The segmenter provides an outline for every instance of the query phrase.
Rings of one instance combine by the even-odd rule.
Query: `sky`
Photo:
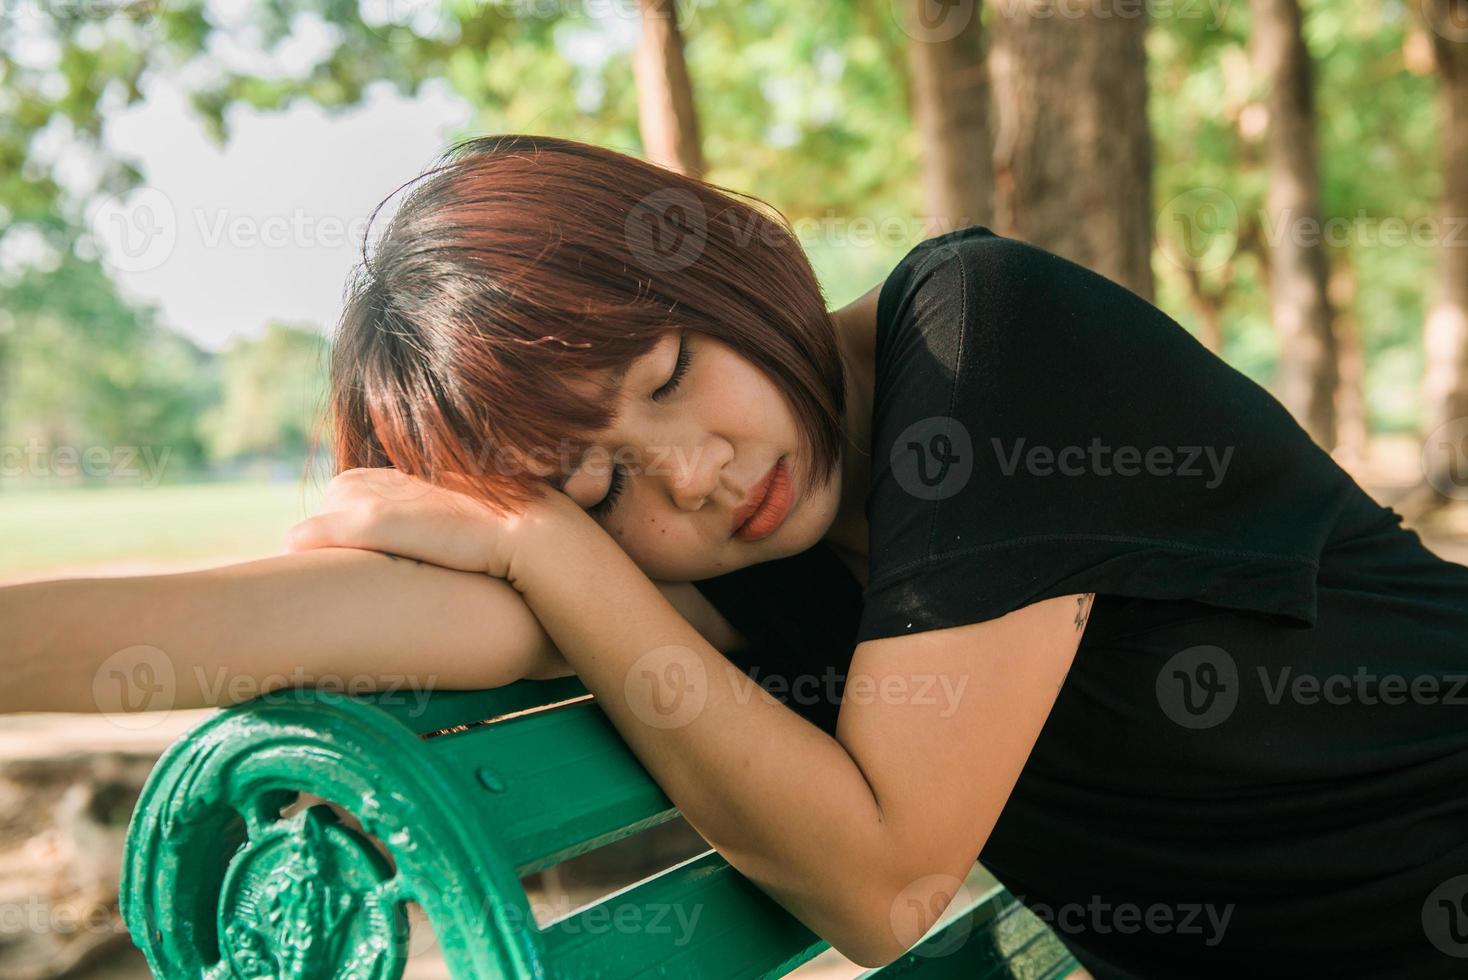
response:
[[[428,166],[469,116],[469,107],[443,86],[425,87],[418,98],[406,98],[385,86],[375,88],[360,107],[334,115],[302,99],[284,112],[233,111],[228,145],[216,146],[195,119],[176,80],[155,77],[144,102],[112,119],[105,132],[109,149],[137,161],[146,183],[123,200],[105,201],[91,211],[91,225],[104,246],[104,258],[126,297],[158,305],[164,322],[209,350],[219,350],[235,337],[257,336],[271,319],[329,328],[336,322],[349,269],[360,260],[362,233],[373,207]]]
[[[162,322],[208,350],[222,350],[235,338],[259,336],[271,320],[330,329],[336,324],[349,271],[361,258],[363,232],[372,209],[429,166],[472,117],[472,108],[443,81],[428,82],[411,98],[384,82],[370,87],[357,107],[327,110],[303,98],[274,113],[234,104],[227,112],[227,143],[216,144],[189,106],[187,93],[224,68],[259,77],[302,77],[334,48],[336,28],[310,12],[296,15],[288,38],[266,51],[249,0],[207,0],[208,15],[221,29],[210,33],[208,53],[177,69],[151,68],[141,81],[142,101],[104,110],[103,149],[109,157],[131,161],[144,176],[141,187],[115,198],[96,194],[99,167],[95,155],[80,151],[67,119],[57,115],[33,143],[31,157],[82,203],[99,254],[125,298],[158,309]],[[620,0],[621,5],[589,5],[587,22],[558,29],[556,43],[568,59],[588,69],[634,48],[638,35],[635,0]],[[65,85],[55,70],[60,55],[44,0],[0,0],[6,48],[23,64],[49,74],[59,96]],[[430,31],[441,28],[438,0],[360,0],[363,17],[370,24],[392,20]],[[14,231],[0,239],[0,271],[56,260],[40,233]],[[125,22],[101,19],[87,26],[98,44],[107,31],[128,28]],[[579,102],[599,103],[602,93],[591,89],[574,93]],[[377,218],[385,222],[400,195]],[[0,113],[6,112],[5,92],[0,89]]]
[[[285,321],[329,330],[336,322],[350,268],[361,259],[362,235],[374,207],[429,166],[472,117],[471,107],[442,82],[426,83],[415,97],[404,96],[387,83],[370,86],[357,107],[327,110],[303,98],[274,113],[235,104],[228,111],[228,142],[217,145],[189,106],[187,93],[224,67],[261,77],[302,76],[333,48],[335,28],[311,14],[297,15],[288,38],[269,52],[261,46],[248,0],[209,0],[209,15],[222,29],[211,33],[208,54],[178,68],[150,68],[141,81],[142,100],[130,106],[104,104],[103,151],[110,157],[131,161],[144,176],[141,186],[117,198],[96,195],[99,160],[77,141],[65,116],[55,116],[33,143],[31,158],[80,201],[101,257],[125,298],[156,307],[164,324],[210,350],[224,349],[234,338],[258,336],[270,321]],[[42,0],[2,0],[7,50],[23,64],[43,72],[54,86],[64,85],[55,71],[60,52]],[[11,230],[0,248],[0,270],[55,260],[40,233]],[[428,0],[363,0],[364,17],[410,17],[428,10]],[[128,29],[125,22],[101,19],[87,26],[97,44],[109,31]],[[0,112],[6,111],[5,93],[0,90]]]
[[[110,114],[103,141],[110,152],[133,160],[145,177],[144,186],[120,200],[95,200],[86,213],[103,257],[125,297],[157,305],[164,323],[209,350],[223,349],[233,338],[258,336],[272,319],[331,329],[336,322],[350,268],[361,259],[362,235],[372,208],[429,166],[473,115],[470,106],[441,81],[424,84],[416,97],[406,97],[385,83],[369,88],[360,107],[328,111],[303,99],[285,111],[266,113],[238,105],[230,108],[227,145],[216,146],[187,106],[190,71],[207,73],[222,65],[258,76],[302,75],[332,49],[334,27],[309,14],[298,15],[286,40],[268,53],[259,42],[248,0],[209,0],[210,17],[226,29],[212,33],[210,53],[181,73],[149,72],[143,102]],[[559,32],[557,42],[568,59],[587,67],[636,46],[637,22],[616,9],[592,13],[590,24]],[[410,21],[435,12],[438,0],[361,0],[364,19]],[[391,215],[391,204],[377,217],[380,223]]]

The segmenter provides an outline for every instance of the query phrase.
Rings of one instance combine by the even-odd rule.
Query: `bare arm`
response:
[[[602,528],[554,499],[555,510],[524,532],[535,544],[516,552],[506,577],[523,595],[637,757],[684,816],[733,866],[846,956],[864,966],[886,965],[916,942],[957,894],[1023,767],[1075,654],[1092,597],[1087,593],[1045,599],[984,622],[864,641],[855,648],[834,739],[757,687],[683,620]]]
[[[564,676],[573,672],[518,592],[504,580],[358,549],[326,548],[194,572],[147,576],[46,581],[0,588],[0,659],[8,676],[0,691],[0,712],[120,710],[104,681],[99,699],[93,682],[120,663],[125,672],[145,662],[150,685],[163,684],[162,669],[172,674],[157,699],[142,697],[122,710],[222,706],[295,684],[371,691],[382,678],[404,679],[418,689],[470,689],[500,686],[519,679]],[[727,649],[742,640],[691,584],[660,584],[665,595],[716,648]]]

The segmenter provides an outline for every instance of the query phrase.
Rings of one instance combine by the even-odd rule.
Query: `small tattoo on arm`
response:
[[[1088,593],[1077,597],[1077,607],[1075,615],[1075,626],[1077,631],[1083,629],[1087,621],[1090,607],[1095,593]]]

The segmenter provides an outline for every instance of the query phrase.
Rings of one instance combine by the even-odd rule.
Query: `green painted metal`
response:
[[[669,977],[691,980],[739,980],[782,976],[829,947],[826,943],[782,909],[712,850],[602,900],[596,905],[545,928],[546,949],[556,961],[562,976],[598,980]]]
[[[432,921],[450,969],[456,977],[546,976],[532,917],[513,867],[491,840],[468,830],[460,818],[478,802],[467,781],[424,761],[420,738],[378,709],[329,692],[298,691],[285,698],[269,696],[219,713],[169,749],[149,777],[129,828],[121,897],[124,919],[155,974],[162,977],[391,978],[399,975],[404,938],[392,915],[374,916],[366,909],[417,900]],[[269,902],[230,905],[221,891],[233,866],[278,832],[279,811],[299,790],[344,804],[391,852],[397,871],[374,882],[353,863],[347,871],[334,855],[315,895],[286,893]],[[327,909],[351,907],[356,948],[325,969],[313,950],[342,944]],[[257,940],[233,945],[227,936],[233,916]],[[285,873],[307,878],[309,869],[298,865]],[[370,960],[371,971],[353,972]]]
[[[523,682],[491,691],[350,697],[325,691],[278,692],[220,712],[169,748],[150,776],[128,828],[121,900],[124,919],[155,974],[165,978],[324,980],[395,980],[411,952],[404,903],[422,904],[453,976],[602,980],[660,977],[705,980],[783,976],[827,945],[711,850],[541,928],[535,921],[519,877],[674,817],[677,813],[576,678]],[[1037,919],[1017,933],[1014,899],[1000,890],[984,897],[895,963],[869,977],[1062,977],[1075,963]],[[343,806],[381,847],[320,806],[279,815],[303,791]]]
[[[424,734],[573,699],[588,697],[589,693],[576,676],[548,680],[520,682],[498,688],[474,691],[418,691],[403,689],[359,696],[358,701],[378,708],[417,734]]]
[[[971,901],[967,908],[950,913],[950,918],[895,962],[863,974],[857,980],[989,980],[1062,980],[1081,966],[1056,935],[1003,888],[997,887]]]
[[[497,840],[522,876],[677,816],[678,812],[619,737],[609,720],[593,701],[582,701],[557,710],[522,716],[425,741],[424,752],[449,771],[472,776],[479,790],[473,812],[464,816],[480,832]]]

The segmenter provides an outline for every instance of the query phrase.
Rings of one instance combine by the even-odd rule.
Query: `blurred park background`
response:
[[[918,241],[972,223],[1034,242],[1098,270],[1153,301],[1227,361],[1273,391],[1357,479],[1449,558],[1468,561],[1468,34],[1467,0],[87,0],[0,0],[0,581],[180,570],[276,554],[329,475],[330,447],[318,438],[330,331],[372,209],[457,137],[499,132],[547,133],[603,144],[762,198],[784,213],[805,245],[834,309],[871,288]],[[127,729],[97,718],[31,715],[0,720],[0,978],[134,975],[140,969],[115,921],[116,857],[139,779],[196,713],[176,712]],[[835,978],[857,972],[833,955],[810,969]],[[663,853],[647,848],[617,865],[625,873]],[[414,965],[432,976],[431,948]]]

